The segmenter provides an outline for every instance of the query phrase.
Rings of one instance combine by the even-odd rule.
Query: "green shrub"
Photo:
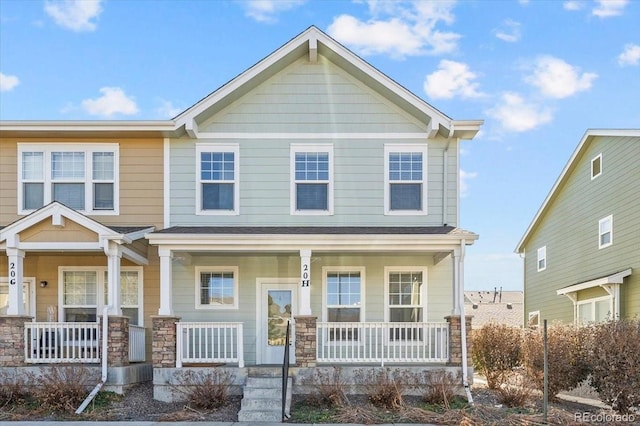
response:
[[[522,333],[521,329],[501,324],[490,323],[472,332],[472,361],[475,369],[486,378],[489,389],[498,389],[502,384],[506,382],[514,368],[518,367],[521,362],[521,355]]]
[[[640,408],[640,320],[620,320],[598,324],[592,328],[592,337],[590,347],[589,363],[591,372],[590,383],[598,392],[603,401],[609,404],[617,411],[621,413],[628,413],[633,406]]]
[[[235,375],[224,369],[213,368],[209,370],[203,371],[185,370],[178,376],[177,383],[178,385],[177,390],[184,395],[189,404],[195,408],[206,409],[216,409],[225,406],[229,401],[229,390],[234,381]]]
[[[589,371],[587,360],[588,329],[578,328],[572,325],[565,325],[557,323],[548,328],[548,388],[549,396],[553,398],[561,391],[567,391],[573,389],[588,376]],[[544,351],[542,330],[526,330],[523,347],[523,358],[526,374],[535,388],[542,392],[544,383]]]

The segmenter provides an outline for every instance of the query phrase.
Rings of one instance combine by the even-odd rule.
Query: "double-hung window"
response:
[[[239,300],[238,295],[238,267],[198,267],[196,270],[196,309],[237,309]]]
[[[19,143],[18,148],[19,154],[18,169],[19,185],[18,189],[19,213],[26,214],[56,200],[71,208],[93,214],[117,214],[118,206],[118,144],[45,144]]]
[[[546,251],[546,246],[544,246],[537,249],[537,270],[538,272],[542,271],[546,269],[546,256],[547,258]]]
[[[363,278],[364,272],[362,268],[323,268],[326,285],[326,317],[328,322],[337,323],[346,322],[353,323],[360,322],[362,317],[362,308],[361,303],[363,299]],[[329,336],[330,340],[358,340],[358,332],[357,328],[351,327],[337,327],[331,331]]]
[[[387,269],[385,274],[387,278],[387,291],[386,291],[388,315],[389,322],[396,323],[418,323],[423,322],[424,314],[424,293],[425,289],[424,280],[426,276],[426,271],[419,269],[407,269],[399,270]],[[422,328],[409,326],[390,327],[390,340],[422,340]]]
[[[611,215],[599,220],[598,230],[599,228],[599,234],[598,238],[599,248],[600,249],[610,246],[613,242],[613,219]]]
[[[427,145],[401,145],[385,144],[385,184],[384,197],[385,214],[427,214],[426,194],[427,162]]]
[[[333,213],[333,145],[323,145],[291,144],[291,167],[292,173],[291,186],[291,214],[320,214],[329,215]]]
[[[196,214],[226,214],[235,215],[239,214],[239,148],[237,144],[222,145],[218,144],[198,144],[196,149],[197,153],[197,203]]]

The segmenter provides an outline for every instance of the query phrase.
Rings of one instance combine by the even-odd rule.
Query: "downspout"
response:
[[[447,137],[447,143],[444,150],[443,157],[443,219],[443,225],[447,225],[448,207],[447,197],[448,189],[448,153],[452,136],[453,136],[453,126],[452,124],[449,133]]]
[[[75,414],[81,414],[95,397],[107,381],[108,363],[107,355],[108,345],[107,339],[108,335],[108,312],[109,308],[108,306],[103,309],[102,334],[102,354],[101,361],[102,371],[101,380],[95,387],[75,412]]]
[[[469,404],[473,407],[473,398],[470,391],[470,386],[468,378],[467,345],[466,318],[464,302],[464,267],[463,269],[464,262],[466,241],[463,239],[461,243],[460,259],[459,263],[460,267],[459,274],[459,297],[458,301],[461,318],[460,317],[461,329],[461,343],[462,365],[462,376],[463,386],[465,390]]]

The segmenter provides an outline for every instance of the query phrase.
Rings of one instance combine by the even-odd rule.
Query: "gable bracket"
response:
[[[191,119],[186,121],[185,125],[185,129],[189,137],[197,139],[198,137],[198,126],[194,119],[193,118]]]
[[[316,63],[317,61],[318,52],[317,47],[317,39],[315,36],[311,36],[308,41],[309,45],[309,62],[312,63]]]

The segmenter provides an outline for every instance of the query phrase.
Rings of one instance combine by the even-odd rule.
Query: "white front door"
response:
[[[258,329],[257,362],[261,364],[283,364],[287,324],[291,322],[290,333],[290,363],[295,363],[295,349],[292,326],[293,318],[297,313],[297,280],[294,284],[289,280],[270,280],[259,281],[257,325]]]
[[[30,315],[35,316],[35,278],[31,277],[23,277],[23,296],[25,315]],[[5,315],[7,311],[8,305],[9,283],[8,277],[0,277],[0,315]]]

